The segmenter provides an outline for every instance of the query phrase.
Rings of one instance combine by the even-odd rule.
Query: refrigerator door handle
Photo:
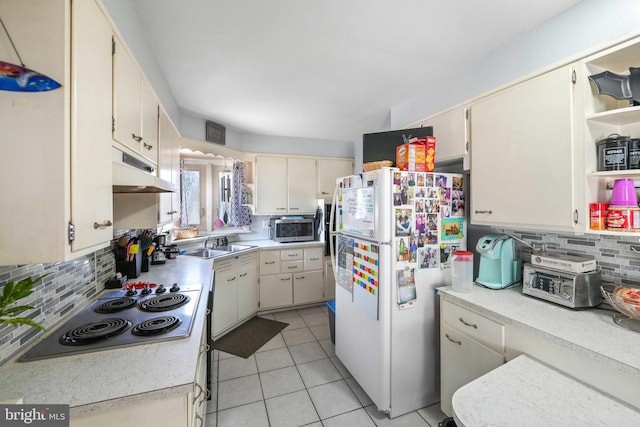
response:
[[[336,184],[332,200],[331,207],[329,226],[329,235],[330,255],[332,262],[332,268],[335,282],[337,283],[338,279],[337,268],[337,262],[334,245],[334,238],[337,234],[334,230],[335,206],[336,206],[337,196],[339,188],[337,182]]]

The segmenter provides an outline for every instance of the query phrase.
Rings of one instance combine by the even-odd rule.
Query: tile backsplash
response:
[[[69,262],[12,266],[0,266],[0,290],[10,280],[16,281],[28,276],[37,276],[47,273],[52,273],[35,286],[35,292],[23,302],[34,307],[33,311],[25,314],[49,329],[65,318],[77,308],[85,305],[103,288],[106,281],[115,275],[115,263],[112,246]],[[530,243],[544,243],[548,252],[575,255],[590,255],[595,257],[604,281],[640,284],[640,254],[630,249],[631,245],[639,245],[638,238],[624,236],[576,235],[521,231],[515,230],[500,230],[514,235]],[[0,325],[0,364],[10,358],[25,346],[35,340],[44,332],[25,326],[14,327],[9,325]],[[520,244],[523,261],[529,261],[531,250],[527,246]],[[262,234],[266,231],[259,229]]]
[[[33,306],[34,310],[22,313],[49,330],[76,308],[84,306],[90,300],[103,288],[106,281],[115,275],[115,260],[112,247],[107,247],[92,254],[67,262],[10,266],[0,266],[0,290],[9,281],[16,282],[28,276],[35,277],[50,273],[45,279],[34,285],[34,293],[19,303]],[[41,331],[22,324],[16,327],[4,324],[0,326],[0,364],[10,358],[24,346],[32,342],[47,331]]]
[[[589,234],[579,235],[544,233],[538,233],[510,230],[499,230],[511,234],[529,243],[544,244],[548,253],[552,253],[582,256],[588,255],[595,257],[603,281],[640,285],[640,253],[632,251],[631,246],[640,246],[637,237],[624,236],[622,232],[618,235],[593,235]],[[528,262],[531,254],[531,249],[522,244],[517,244],[521,248],[523,261]]]

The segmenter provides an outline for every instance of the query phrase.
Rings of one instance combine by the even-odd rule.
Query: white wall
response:
[[[608,42],[624,35],[640,31],[640,0],[586,0],[563,14],[547,22],[533,31],[507,43],[499,50],[488,56],[474,66],[451,75],[444,79],[433,82],[420,93],[391,109],[391,129],[398,129],[455,105],[528,74],[592,49],[594,47]]]

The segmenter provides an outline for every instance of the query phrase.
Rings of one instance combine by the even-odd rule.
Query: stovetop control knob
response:
[[[170,289],[171,292],[177,292],[181,289],[180,288],[177,284],[178,283],[174,283]]]
[[[137,292],[134,286],[132,286],[127,290],[126,295],[127,296],[133,296],[137,294]]]
[[[156,290],[156,294],[161,294],[167,291],[164,285],[162,284],[160,284]]]
[[[149,285],[150,284],[145,284],[145,285],[142,291],[141,292],[142,295],[147,295],[151,293],[152,291]]]

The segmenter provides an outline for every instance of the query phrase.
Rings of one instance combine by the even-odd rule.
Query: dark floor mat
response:
[[[286,327],[288,323],[276,321],[259,317],[254,317],[234,330],[228,333],[214,342],[214,348],[246,359],[254,353]]]

